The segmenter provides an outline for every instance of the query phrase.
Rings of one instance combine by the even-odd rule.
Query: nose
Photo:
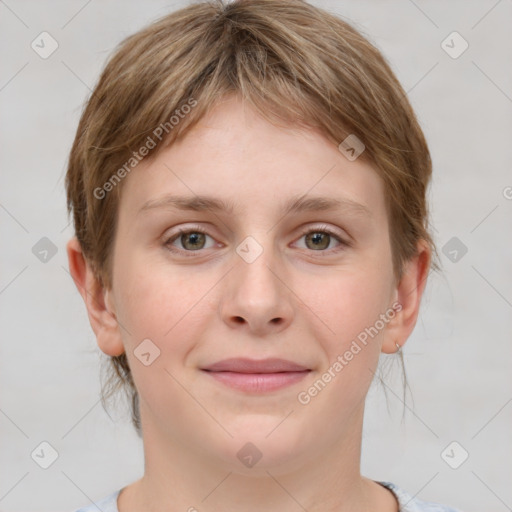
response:
[[[289,326],[293,317],[293,295],[289,276],[279,258],[271,254],[271,249],[265,248],[254,261],[236,255],[237,260],[234,267],[226,276],[221,298],[220,313],[224,322],[231,328],[245,331],[249,334],[260,336],[281,332]]]

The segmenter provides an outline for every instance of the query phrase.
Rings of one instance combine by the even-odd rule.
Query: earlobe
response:
[[[386,331],[382,348],[382,352],[387,353],[393,353],[397,352],[397,344],[402,347],[412,332],[416,324],[420,308],[422,296],[425,288],[430,267],[431,255],[431,249],[425,241],[421,240],[418,244],[417,254],[410,260],[406,263],[402,277],[396,288],[395,293],[397,307],[394,307],[396,314],[386,327]]]
[[[112,290],[105,290],[101,285],[83,254],[78,240],[74,237],[67,243],[67,253],[70,272],[77,288],[83,299],[86,306],[90,323],[96,337],[99,348],[108,355],[113,356],[121,355],[124,351],[121,335],[113,303]]]

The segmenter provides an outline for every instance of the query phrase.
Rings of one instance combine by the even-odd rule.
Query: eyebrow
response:
[[[236,209],[233,203],[222,199],[203,195],[185,196],[166,195],[160,198],[151,200],[145,203],[138,212],[139,214],[145,212],[157,209],[175,209],[179,210],[200,212],[204,211],[223,212],[233,215]],[[322,211],[341,211],[348,214],[370,217],[372,217],[372,213],[367,206],[347,198],[338,198],[315,196],[317,197],[308,197],[304,196],[293,196],[289,202],[285,204],[282,210],[283,215],[294,213]]]

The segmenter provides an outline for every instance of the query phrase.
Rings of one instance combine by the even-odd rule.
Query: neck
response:
[[[171,439],[150,422],[143,422],[145,462],[145,473],[142,479],[123,490],[118,501],[119,512],[142,510],[149,512],[174,511],[211,512],[216,510],[254,512],[266,511],[295,512],[301,509],[310,512],[366,512],[379,503],[378,496],[390,493],[360,474],[361,437],[364,404],[346,427],[334,445],[330,442],[322,444],[321,435],[311,436],[318,438],[316,443],[321,449],[314,454],[306,452],[285,461],[274,461],[270,464],[263,464],[264,458],[251,468],[245,469],[242,465],[227,464],[203,447],[187,446],[177,440]]]

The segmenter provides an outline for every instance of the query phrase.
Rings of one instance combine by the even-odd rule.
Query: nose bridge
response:
[[[276,253],[272,235],[262,230],[257,234],[248,236],[239,243],[235,250],[238,261],[229,276],[226,284],[228,288],[222,300],[222,315],[225,321],[238,325],[243,319],[252,331],[264,331],[274,324],[283,326],[290,322],[292,311],[289,291],[283,282],[284,271],[280,255]]]
[[[236,252],[241,261],[238,262],[236,272],[237,288],[241,290],[251,298],[253,302],[262,302],[270,303],[280,291],[279,281],[275,275],[280,258],[274,251],[274,244],[271,234],[265,233],[247,236],[236,248]]]

